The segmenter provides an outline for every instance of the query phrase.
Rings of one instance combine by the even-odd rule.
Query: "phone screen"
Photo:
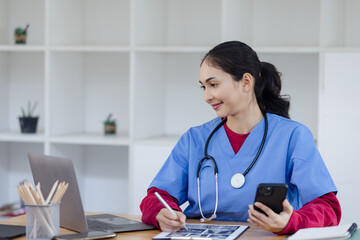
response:
[[[114,233],[99,231],[90,231],[92,232],[87,232],[71,234],[61,235],[56,236],[52,239],[59,239],[57,240],[66,239],[86,239],[84,240],[93,239],[100,239],[107,238],[116,237],[116,234]]]
[[[264,183],[258,185],[254,203],[255,202],[260,202],[272,209],[275,213],[279,214],[283,209],[282,202],[285,200],[287,192],[288,187],[286,184],[268,183],[264,184]],[[265,214],[266,215],[267,214],[260,209],[254,206],[255,210]]]

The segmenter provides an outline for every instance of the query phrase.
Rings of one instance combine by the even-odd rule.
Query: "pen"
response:
[[[159,201],[163,204],[163,206],[169,210],[172,214],[178,217],[178,216],[173,210],[166,202],[158,193],[159,192],[155,192],[155,195]],[[188,231],[188,229],[185,224],[184,228]]]

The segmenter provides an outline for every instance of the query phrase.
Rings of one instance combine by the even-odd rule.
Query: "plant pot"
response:
[[[38,117],[19,117],[20,126],[22,134],[23,133],[36,133],[38,120]]]
[[[14,36],[15,40],[15,44],[26,44],[26,39],[27,35],[26,34],[18,35],[15,34]]]
[[[105,135],[109,135],[116,134],[116,124],[104,124],[104,133]]]

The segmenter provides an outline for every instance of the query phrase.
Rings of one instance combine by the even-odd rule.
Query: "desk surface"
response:
[[[242,235],[237,239],[244,239],[249,240],[256,239],[273,240],[277,240],[284,239],[286,236],[278,236],[269,232],[267,232],[255,226],[246,223],[232,222],[212,221],[211,224],[232,225],[250,225],[250,228]],[[161,231],[157,230],[148,230],[146,231],[128,232],[122,233],[118,233],[116,239],[148,240],[157,235]],[[0,223],[4,224],[19,225],[25,225],[26,223],[25,215],[16,217],[1,221]],[[140,221],[140,216],[114,214],[120,216],[134,220]],[[59,233],[64,234],[73,233],[72,231],[65,229],[61,228]],[[199,220],[188,219],[187,222],[190,223],[195,223],[199,224]],[[16,239],[25,239],[25,236]]]

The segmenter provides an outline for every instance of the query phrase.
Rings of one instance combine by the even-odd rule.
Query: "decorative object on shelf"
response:
[[[30,100],[28,103],[28,106],[27,111],[26,113],[23,107],[21,108],[22,114],[22,115],[19,119],[21,131],[23,133],[36,133],[37,125],[39,116],[34,116],[33,114],[37,105],[37,101],[32,107]]]
[[[28,23],[24,29],[20,27],[17,27],[14,32],[15,44],[26,44],[27,32],[28,27],[29,29],[29,25]]]
[[[110,113],[104,122],[104,134],[107,135],[116,134],[116,120],[114,119],[112,119],[112,114]]]

